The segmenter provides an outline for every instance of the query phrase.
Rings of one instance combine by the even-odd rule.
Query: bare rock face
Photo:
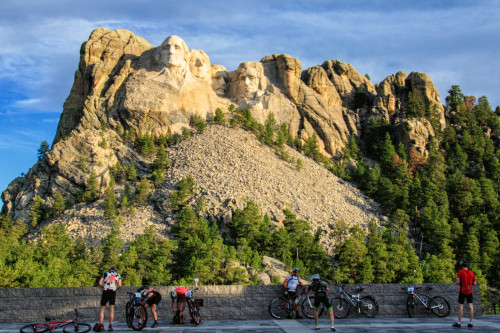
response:
[[[69,96],[63,105],[63,110],[54,141],[56,142],[70,134],[72,130],[78,127],[87,127],[91,125],[97,129],[104,113],[102,96],[111,83],[113,77],[117,75],[117,79],[120,79],[119,70],[126,62],[136,58],[152,47],[148,42],[126,30],[120,30],[110,31],[104,28],[98,28],[93,31],[88,41],[82,44],[80,61],[78,69],[75,73],[75,80]]]
[[[427,119],[397,119],[394,125],[396,135],[397,135],[399,140],[404,143],[408,147],[414,147],[419,154],[424,157],[428,156],[427,145],[429,142],[431,137],[435,138],[435,133],[433,127]]]

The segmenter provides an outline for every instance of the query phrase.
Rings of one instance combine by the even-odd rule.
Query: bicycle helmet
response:
[[[320,278],[319,274],[313,274],[312,277],[313,280],[320,280]]]
[[[171,290],[170,297],[173,299],[177,298],[177,293],[174,289],[172,292]]]
[[[469,263],[467,259],[462,259],[460,262],[460,266],[463,267],[468,267]]]
[[[299,272],[299,268],[296,267],[292,269],[292,273]]]

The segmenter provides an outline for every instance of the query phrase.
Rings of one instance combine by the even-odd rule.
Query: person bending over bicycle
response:
[[[318,322],[318,316],[319,310],[322,304],[328,309],[331,323],[331,331],[337,331],[334,327],[334,317],[332,305],[331,305],[326,292],[330,290],[320,279],[319,273],[312,275],[313,282],[308,286],[307,291],[308,292],[312,290],[315,294],[314,299],[314,303],[313,305],[314,309],[315,331],[320,329]]]
[[[153,325],[150,327],[154,328],[158,327],[158,323],[157,314],[156,310],[161,300],[161,294],[156,290],[147,286],[143,286],[136,291],[140,292],[143,297],[145,301],[145,306],[147,310],[148,306],[150,308],[153,315],[154,321]]]
[[[174,314],[174,318],[173,322],[176,323],[175,319],[178,315],[179,319],[179,324],[183,324],[183,316],[184,308],[185,310],[187,304],[187,300],[186,297],[189,297],[190,290],[186,287],[179,287],[172,291],[171,291],[170,295],[172,300],[172,310]],[[180,307],[181,301],[182,303],[182,310]],[[176,307],[175,305],[176,302]]]
[[[283,284],[285,292],[285,295],[287,295],[289,299],[294,299],[297,295],[296,289],[298,285],[304,287],[304,285],[301,280],[299,276],[299,269],[297,268],[293,268],[292,273],[292,275],[289,275],[284,279]],[[302,319],[303,317],[299,315],[299,309],[300,307],[298,303],[294,303],[295,310],[296,314],[296,319]]]

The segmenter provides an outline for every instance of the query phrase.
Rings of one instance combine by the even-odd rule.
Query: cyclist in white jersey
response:
[[[291,299],[295,298],[297,294],[296,289],[298,285],[304,287],[304,286],[299,276],[299,269],[297,268],[293,268],[292,273],[292,275],[288,275],[283,282],[283,285],[285,290],[285,294]],[[299,315],[299,309],[300,307],[298,303],[295,304],[296,319],[300,319],[304,317]]]

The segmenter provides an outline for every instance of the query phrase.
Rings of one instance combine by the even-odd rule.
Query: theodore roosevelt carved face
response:
[[[211,70],[212,88],[216,94],[220,97],[224,97],[226,93],[227,80],[227,76],[228,74],[225,67],[220,65],[212,65]]]

